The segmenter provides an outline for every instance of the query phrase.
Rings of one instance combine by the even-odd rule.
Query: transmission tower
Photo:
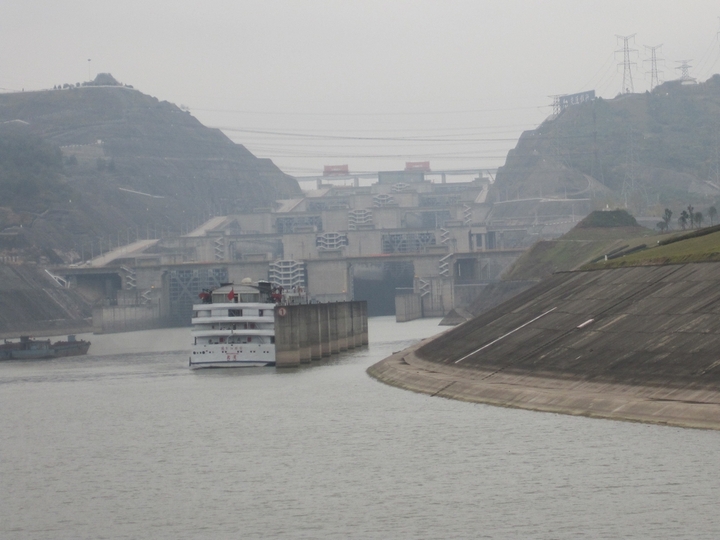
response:
[[[635,64],[635,62],[631,62],[631,54],[638,51],[630,48],[630,41],[634,41],[635,34],[627,36],[623,36],[615,35],[618,40],[623,39],[623,48],[616,51],[617,52],[623,52],[623,82],[622,93],[634,93],[634,88],[632,76],[632,68]]]
[[[681,71],[681,75],[679,80],[684,83],[693,83],[697,80],[689,75],[689,70],[692,66],[688,63],[692,60],[684,60],[676,62],[680,64],[680,67],[674,68]]]
[[[553,99],[553,115],[559,115],[561,111],[562,113],[562,108],[560,102],[560,98],[564,96],[566,94],[561,94],[557,95],[553,95],[549,96]]]
[[[657,65],[658,63],[657,52],[662,46],[662,44],[655,46],[644,46],[649,52],[650,58],[644,61],[650,62],[651,66],[650,74],[651,78],[650,85],[650,89],[651,91],[660,84],[659,73]]]

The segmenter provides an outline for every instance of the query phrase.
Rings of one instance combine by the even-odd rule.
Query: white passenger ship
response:
[[[226,284],[216,289],[203,291],[200,295],[202,302],[193,306],[192,331],[193,342],[189,363],[189,368],[253,366],[275,366],[275,341],[274,312],[276,303],[280,298],[279,294],[273,294],[271,283],[262,281],[254,284],[250,279],[244,279],[240,285]]]

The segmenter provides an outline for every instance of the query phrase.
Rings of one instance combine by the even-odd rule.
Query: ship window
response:
[[[275,338],[273,335],[270,339],[270,342],[274,344],[275,342]]]
[[[242,315],[242,309],[230,309],[229,312],[229,316],[232,317],[241,317]]]

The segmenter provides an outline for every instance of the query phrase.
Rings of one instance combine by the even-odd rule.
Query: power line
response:
[[[230,127],[215,127],[224,131],[289,137],[319,140],[337,140],[370,141],[392,141],[415,142],[507,142],[517,141],[517,137],[507,138],[483,138],[461,139],[450,139],[419,137],[370,137],[362,136],[324,135],[319,135],[308,133],[299,133],[259,130],[253,130]]]
[[[191,111],[217,112],[226,113],[249,114],[275,116],[321,116],[334,117],[338,116],[343,117],[371,117],[378,116],[382,117],[393,116],[422,116],[452,114],[463,114],[487,112],[500,112],[520,110],[539,110],[547,108],[547,105],[540,105],[536,106],[514,107],[487,109],[475,109],[459,110],[437,111],[399,112],[367,113],[320,113],[298,112],[260,111],[244,110],[212,109],[191,107]]]
[[[591,89],[596,88],[605,77],[606,77],[607,73],[611,67],[614,55],[615,54],[611,52],[610,54],[602,65],[585,85],[581,86],[577,91],[577,94],[589,88]],[[602,71],[603,73],[598,79],[598,76]]]
[[[528,122],[520,124],[513,124],[489,126],[454,127],[432,128],[389,128],[385,129],[381,128],[360,129],[352,128],[343,129],[331,128],[313,128],[303,126],[302,131],[306,133],[328,133],[329,130],[333,133],[395,133],[406,132],[421,133],[426,132],[440,135],[444,132],[475,131],[489,131],[492,133],[514,133],[518,130],[525,131],[528,127]],[[255,130],[262,131],[267,129],[267,126],[263,127],[243,126],[243,129]],[[236,128],[225,128],[208,124],[208,126],[217,129],[224,129],[233,130]],[[503,130],[494,132],[490,130]]]

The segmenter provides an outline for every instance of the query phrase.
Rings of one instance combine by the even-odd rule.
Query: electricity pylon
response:
[[[616,35],[616,39],[623,39],[623,48],[616,51],[617,52],[623,52],[623,84],[622,93],[634,93],[634,88],[632,76],[632,66],[636,65],[636,63],[631,61],[631,53],[638,51],[635,49],[631,49],[629,45],[631,40],[634,40],[635,34],[627,36],[622,36]]]
[[[644,46],[650,52],[650,58],[644,61],[651,63],[650,76],[651,74],[650,89],[651,91],[660,84],[659,73],[657,65],[658,63],[657,55],[657,51],[662,47],[662,44],[655,46]]]

